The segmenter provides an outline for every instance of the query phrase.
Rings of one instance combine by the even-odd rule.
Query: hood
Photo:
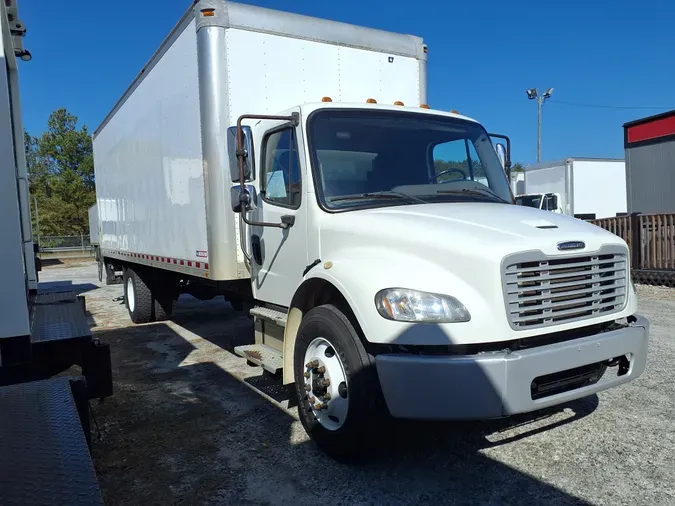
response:
[[[409,205],[336,213],[322,216],[321,231],[322,254],[327,250],[340,249],[349,245],[387,247],[405,250],[411,248],[419,254],[420,250],[438,250],[494,260],[509,254],[523,251],[540,250],[547,255],[577,255],[594,251],[607,244],[626,245],[619,237],[592,224],[567,216],[523,206],[505,204],[472,202],[468,203],[448,203]],[[583,242],[585,247],[564,252],[558,249],[558,243]]]

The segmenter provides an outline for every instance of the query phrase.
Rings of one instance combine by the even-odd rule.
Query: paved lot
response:
[[[573,504],[642,505],[675,504],[675,295],[675,290],[640,286],[640,311],[652,320],[651,348],[646,373],[637,381],[546,413],[507,421],[461,424],[396,423],[390,442],[373,464],[352,469],[329,460],[309,442],[278,384],[231,353],[235,345],[253,341],[251,321],[221,299],[203,303],[186,296],[179,301],[174,321],[133,327],[123,306],[121,285],[99,287],[94,263],[74,263],[47,267],[41,274],[42,287],[63,289],[70,287],[85,294],[95,335],[112,345],[116,394],[101,405],[93,405],[102,436],[94,442],[93,454],[106,504],[343,505],[484,504]]]

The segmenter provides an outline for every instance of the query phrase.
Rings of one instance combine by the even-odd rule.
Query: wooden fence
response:
[[[637,281],[655,284],[664,284],[670,286],[675,286],[675,213],[668,214],[638,214],[590,220],[590,222],[607,230],[623,238],[630,248],[633,276]]]

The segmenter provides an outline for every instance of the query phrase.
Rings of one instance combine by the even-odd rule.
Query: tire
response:
[[[332,305],[323,305],[310,310],[300,323],[294,351],[294,374],[299,418],[307,433],[322,451],[338,461],[354,463],[365,459],[381,431],[381,423],[387,420],[380,400],[382,396],[373,358],[367,353],[358,333],[350,321],[339,309]],[[320,357],[320,351],[315,355],[310,354],[324,341],[329,344],[324,350],[326,374],[334,367],[333,353],[339,360],[346,380],[344,389],[330,378],[329,392],[331,396],[326,404],[320,388],[314,389],[316,378],[322,378],[324,374],[318,374],[322,367],[308,367],[307,357]],[[319,399],[319,404],[329,406],[322,410],[314,410],[310,404],[310,398]],[[332,403],[339,401],[338,396],[347,401],[346,411],[336,408]],[[332,418],[330,412],[339,415]]]
[[[124,293],[125,305],[133,323],[138,324],[148,323],[153,321],[153,300],[150,289],[133,268],[125,268],[123,278]]]
[[[167,295],[158,295],[157,297],[153,297],[153,301],[154,321],[161,321],[170,319],[172,317],[174,298],[172,294]]]

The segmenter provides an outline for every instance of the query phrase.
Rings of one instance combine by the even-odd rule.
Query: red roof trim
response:
[[[669,116],[644,123],[632,125],[627,127],[626,138],[627,144],[630,144],[639,142],[668,136],[675,135],[675,116]]]

